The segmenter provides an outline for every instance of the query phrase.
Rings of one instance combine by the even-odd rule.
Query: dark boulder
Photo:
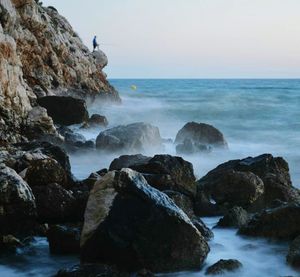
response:
[[[97,182],[91,192],[86,209],[84,225],[81,238],[81,262],[100,262],[115,264],[131,270],[137,270],[141,268],[147,268],[154,272],[176,271],[188,269],[197,269],[202,265],[210,248],[203,237],[183,211],[176,206],[173,201],[163,193],[148,185],[144,177],[140,174],[130,169],[123,169],[119,172],[115,171],[110,172]]]
[[[128,273],[120,271],[117,267],[111,265],[101,264],[80,264],[82,265],[77,265],[67,269],[60,270],[56,275],[56,277],[129,277],[132,276]]]
[[[57,161],[51,158],[45,158],[47,159],[34,160],[32,161],[27,169],[25,177],[26,180],[31,187],[38,186],[45,186],[51,183],[57,183],[61,185],[62,186],[67,187],[68,185],[68,180],[67,173]]]
[[[296,202],[300,201],[300,194],[298,189],[292,186],[287,162],[282,158],[273,156],[269,154],[264,154],[254,158],[250,157],[240,160],[232,160],[220,165],[211,171],[205,176],[198,181],[198,187],[201,193],[199,196],[203,197],[203,193],[209,199],[215,201],[218,206],[222,206],[228,208],[235,206],[240,206],[251,212],[255,212],[274,205],[274,201],[291,202]]]
[[[12,235],[3,235],[5,236],[0,235],[0,253],[16,253],[16,252],[18,248],[22,248],[24,245],[21,241]]]
[[[295,238],[290,245],[289,248],[288,254],[286,258],[287,262],[292,266],[299,269],[300,267],[300,236],[299,236]]]
[[[217,275],[224,274],[230,272],[234,272],[238,270],[243,266],[242,263],[237,260],[233,259],[230,259],[226,260],[222,259],[220,260],[211,266],[207,268],[205,275]]]
[[[281,207],[264,211],[256,215],[250,220],[248,224],[239,229],[239,234],[251,236],[259,236],[278,239],[293,239],[300,234],[300,204],[289,204]]]
[[[214,236],[213,231],[207,227],[205,223],[199,218],[194,217],[192,220],[192,222],[194,225],[205,239],[208,240],[212,239]]]
[[[43,107],[47,109],[47,113],[53,120],[55,124],[69,125],[81,123],[87,121],[89,117],[85,101],[81,99],[74,98],[69,96],[48,96],[42,97],[37,99],[38,104]]]
[[[120,170],[123,168],[130,168],[133,166],[141,164],[145,164],[151,160],[151,157],[149,157],[139,154],[135,154],[137,155],[123,155],[118,158],[115,158],[111,163],[109,167],[109,169],[110,171],[115,170]]]
[[[60,254],[64,255],[71,254],[79,254],[80,250],[80,235],[81,231],[79,226],[73,225],[50,225],[46,235],[49,243],[50,254]]]
[[[158,150],[162,148],[162,138],[161,140],[159,129],[149,124],[143,123],[132,123],[134,124],[124,125],[118,126],[101,132],[98,136],[96,140],[96,145],[97,149],[105,151],[114,151],[139,152],[144,151],[150,148],[156,149]]]
[[[36,201],[38,217],[39,222],[44,223],[49,223],[56,224],[61,223],[78,221],[82,220],[83,216],[83,211],[78,211],[78,207],[76,205],[76,198],[74,197],[72,192],[65,189],[58,184],[54,183],[43,186],[34,186],[33,191]]]
[[[108,125],[108,121],[106,117],[98,114],[94,114],[89,118],[88,123],[89,125],[93,127],[94,126],[98,126],[107,127]]]
[[[202,144],[197,142],[195,142],[191,139],[187,139],[186,137],[183,142],[177,145],[176,146],[176,153],[179,154],[190,154],[202,152],[203,153],[208,153],[212,151],[212,147],[209,145]]]
[[[223,135],[219,130],[212,126],[204,123],[189,122],[176,134],[175,144],[181,145],[176,149],[180,152],[190,152],[195,151],[197,152],[210,151],[211,147],[226,148],[228,147],[227,143]]]
[[[217,224],[217,227],[230,227],[239,228],[247,224],[249,220],[249,216],[247,212],[247,211],[240,207],[233,207],[233,208],[226,212],[226,213],[223,218],[220,219]]]
[[[14,235],[23,235],[31,234],[33,228],[36,217],[36,209],[35,198],[30,187],[28,185],[14,170],[0,163],[0,205],[1,209],[0,216],[0,234],[5,235],[11,234]]]

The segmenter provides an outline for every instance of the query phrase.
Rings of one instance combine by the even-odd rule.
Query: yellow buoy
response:
[[[137,86],[135,85],[131,85],[131,89],[135,91],[136,89],[137,91]]]

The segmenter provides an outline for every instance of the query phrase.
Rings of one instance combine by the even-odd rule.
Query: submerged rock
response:
[[[75,98],[68,96],[45,96],[47,97],[38,98],[37,101],[39,105],[47,109],[47,113],[53,119],[54,123],[65,125],[69,125],[81,123],[87,121],[89,117],[85,101],[81,99]]]
[[[96,147],[100,150],[109,151],[113,151],[139,152],[144,151],[150,148],[157,149],[162,149],[162,140],[160,136],[159,129],[149,124],[143,123],[132,123],[134,124],[124,125],[118,126],[101,132],[98,136],[96,140]]]
[[[300,236],[299,236],[295,238],[290,245],[289,248],[288,254],[286,258],[287,262],[292,266],[299,269],[300,267]]]
[[[21,235],[31,233],[33,228],[34,222],[36,218],[36,209],[35,198],[30,188],[26,182],[12,169],[0,163],[0,234],[6,234]]]
[[[212,147],[227,148],[228,146],[226,141],[223,135],[219,130],[212,126],[204,123],[189,122],[176,134],[175,144],[179,145],[176,148],[178,152],[183,153],[204,152],[210,151]]]
[[[299,218],[300,210],[300,204],[288,204],[274,209],[266,210],[254,216],[245,227],[240,228],[239,233],[240,234],[251,236],[259,236],[272,238],[279,239],[293,239],[300,234],[300,216]]]
[[[224,260],[222,259],[220,260],[214,264],[212,266],[208,267],[205,274],[208,275],[217,275],[224,274],[228,272],[232,272],[236,271],[242,267],[243,266],[242,263],[237,260],[233,259]]]
[[[239,228],[247,224],[249,220],[250,219],[248,214],[247,211],[240,207],[234,207],[227,212],[226,213],[223,218],[220,219],[217,224],[217,227],[230,227]]]
[[[94,126],[98,126],[107,127],[108,125],[108,121],[106,117],[98,114],[94,114],[89,118],[88,123],[89,125],[93,127]]]
[[[148,185],[146,181],[142,175],[130,169],[122,169],[120,172],[116,171],[110,172],[97,182],[91,192],[86,209],[84,225],[81,238],[81,262],[106,262],[119,265],[128,269],[135,270],[142,268],[147,268],[155,272],[174,271],[199,268],[206,258],[209,248],[205,240],[186,215],[163,193]]]

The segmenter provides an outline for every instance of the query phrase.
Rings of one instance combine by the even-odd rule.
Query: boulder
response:
[[[231,209],[218,221],[217,226],[218,227],[230,227],[239,228],[247,224],[249,220],[249,216],[247,212],[247,211],[240,207],[234,207]]]
[[[256,212],[268,207],[273,207],[274,201],[291,202],[296,202],[300,201],[300,194],[298,189],[292,186],[287,162],[282,157],[274,157],[270,154],[265,154],[253,158],[249,157],[241,160],[232,160],[220,165],[211,171],[205,176],[198,181],[198,185],[199,197],[203,197],[204,194],[207,199],[212,199],[217,205],[229,208],[235,206],[240,206],[251,212]],[[195,200],[201,204],[200,200]]]
[[[31,162],[26,172],[26,174],[25,178],[28,183],[31,187],[38,186],[43,186],[47,185],[51,183],[57,183],[63,186],[67,187],[68,183],[67,180],[68,182],[67,174],[60,164],[55,160],[51,158],[45,158],[47,159],[34,160]]]
[[[178,146],[176,150],[182,153],[202,152],[204,151],[206,152],[211,150],[211,147],[224,148],[228,148],[228,145],[223,135],[219,130],[212,126],[204,123],[189,122],[178,132],[176,136],[175,142]]]
[[[292,242],[289,247],[289,250],[286,259],[289,264],[294,267],[299,269],[300,267],[300,236],[297,236]]]
[[[89,118],[88,123],[89,125],[93,127],[93,126],[97,126],[106,127],[108,126],[108,121],[106,117],[98,114],[94,114]]]
[[[128,277],[132,276],[128,273],[120,271],[117,267],[111,265],[101,264],[80,264],[82,265],[77,265],[67,269],[60,270],[56,275],[56,277],[108,277]]]
[[[222,259],[220,260],[211,266],[207,268],[205,275],[216,275],[225,274],[229,272],[234,272],[238,270],[243,266],[242,263],[237,260],[233,259],[230,259],[226,260]]]
[[[43,186],[34,186],[33,191],[36,201],[38,217],[38,221],[41,223],[50,223],[55,224],[69,222],[74,222],[82,220],[83,216],[83,211],[78,211],[78,207],[76,205],[76,199],[73,195],[72,192],[65,189],[58,184],[54,183]]]
[[[96,140],[96,146],[99,150],[110,151],[115,151],[138,152],[148,150],[149,148],[158,149],[162,149],[162,140],[160,136],[159,129],[149,124],[143,123],[132,123],[134,124],[124,125],[118,126],[101,132],[98,136]]]
[[[98,49],[97,51],[93,51],[92,54],[93,59],[94,57],[95,62],[100,69],[104,68],[108,63],[108,59],[105,53],[102,51]]]
[[[6,252],[11,253],[16,253],[17,249],[22,247],[24,246],[22,242],[18,239],[12,235],[3,235],[5,236],[0,235],[0,251],[1,255],[4,251],[5,254]]]
[[[9,234],[16,235],[30,234],[36,218],[36,209],[35,198],[30,188],[26,182],[12,169],[0,163],[0,230],[0,234],[7,235]]]
[[[172,200],[163,193],[150,186],[141,174],[130,169],[123,169],[119,171],[110,172],[97,182],[90,194],[85,214],[85,219],[81,239],[81,261],[85,263],[91,262],[115,264],[130,270],[137,270],[141,268],[146,268],[154,272],[175,271],[200,268],[209,252],[209,247],[205,240],[183,211],[176,206]]]
[[[81,99],[74,98],[69,96],[48,96],[42,97],[37,99],[38,104],[46,109],[49,116],[53,119],[54,123],[58,124],[67,125],[78,124],[87,121],[89,117],[85,101]]]
[[[49,243],[50,254],[60,254],[64,255],[73,254],[79,254],[80,250],[80,227],[75,225],[50,225],[46,235]]]
[[[300,234],[300,216],[299,218],[300,210],[300,204],[288,204],[274,209],[266,210],[256,215],[250,220],[248,224],[239,229],[239,234],[251,236],[259,236],[278,239],[293,239]]]
[[[151,157],[149,157],[139,154],[135,154],[137,155],[123,155],[118,158],[115,158],[111,163],[109,167],[109,169],[110,171],[115,170],[120,170],[123,168],[130,168],[133,166],[141,164],[145,164],[151,160]]]
[[[214,236],[214,235],[211,229],[209,229],[203,221],[199,218],[194,217],[192,220],[192,221],[194,225],[205,239],[208,240],[212,239]]]

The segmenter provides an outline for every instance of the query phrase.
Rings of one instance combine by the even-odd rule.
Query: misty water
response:
[[[238,159],[268,153],[285,158],[289,162],[293,185],[300,187],[300,157],[299,153],[300,145],[300,80],[110,80],[119,91],[122,99],[122,105],[115,105],[96,103],[89,105],[89,114],[98,113],[106,116],[110,122],[109,127],[136,122],[147,122],[159,127],[162,137],[174,140],[177,132],[186,122],[193,121],[211,124],[222,131],[229,145],[229,150],[188,156],[182,156],[187,160],[193,163],[195,175],[199,178],[221,163],[233,159]],[[235,229],[214,229],[214,239],[210,242],[211,250],[203,269],[197,272],[188,272],[168,274],[167,276],[203,276],[206,267],[221,259],[239,259],[244,265],[242,270],[234,274],[228,274],[223,276],[295,276],[299,275],[286,265],[285,259],[288,244],[268,241],[264,239],[254,239],[237,236]],[[39,238],[36,253],[32,252],[29,256],[27,252],[19,253],[17,257],[0,258],[0,276],[49,276],[66,265],[72,265],[78,261],[76,257],[59,257],[49,255],[46,240]],[[70,154],[73,175],[80,179],[84,179],[92,172],[108,167],[111,161],[120,155],[107,155],[94,151]],[[82,134],[88,139],[95,139],[102,129],[80,129],[78,125],[73,128]],[[167,143],[162,153],[176,154],[175,148],[172,143]],[[219,218],[203,218],[209,227],[213,227]],[[159,153],[147,148],[143,154],[152,155]],[[135,91],[130,88],[133,84],[138,87]]]

